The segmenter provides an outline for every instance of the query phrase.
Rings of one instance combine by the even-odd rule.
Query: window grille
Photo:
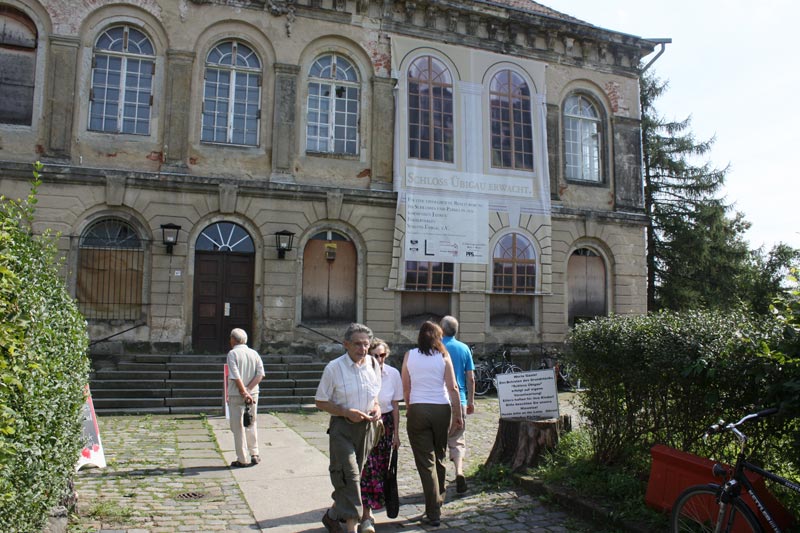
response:
[[[108,219],[93,224],[80,239],[77,287],[77,297],[80,310],[88,320],[137,320],[141,318],[143,284],[144,252],[141,240],[132,227],[120,220]]]
[[[535,293],[536,281],[536,257],[534,248],[530,241],[522,235],[517,233],[511,233],[502,237],[495,247],[493,256],[494,260],[493,279],[493,291],[504,293]]]
[[[564,135],[567,179],[597,182],[601,181],[600,167],[601,159],[601,118],[594,104],[586,97],[582,95],[572,95],[565,100],[564,111]]]

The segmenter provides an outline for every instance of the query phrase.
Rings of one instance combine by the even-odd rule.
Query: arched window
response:
[[[208,53],[205,65],[201,141],[206,142],[238,145],[257,146],[259,142],[261,92],[262,81],[261,62],[253,49],[238,40],[221,42]]]
[[[351,62],[339,55],[333,53],[321,56],[314,61],[309,72],[307,123],[307,151],[342,154],[357,154],[359,145],[358,129],[359,125],[359,109],[360,87],[358,73]]]
[[[583,94],[575,94],[568,97],[564,104],[564,134],[566,165],[566,179],[595,182],[601,182],[602,119],[596,105]]]
[[[518,74],[510,70],[502,70],[493,77],[490,86],[492,164],[493,168],[506,168],[522,170],[533,170],[533,138],[530,89],[524,79]]]
[[[142,310],[143,268],[144,262],[142,241],[134,229],[127,223],[118,219],[103,219],[91,225],[81,236],[79,248],[79,260],[77,280],[77,297],[80,310],[87,319],[105,320],[110,319],[139,320]]]
[[[431,56],[422,56],[411,62],[408,72],[408,122],[409,158],[437,161],[454,162],[453,143],[453,84],[450,72],[441,61]]]
[[[598,316],[603,316],[607,313],[606,292],[606,271],[603,259],[594,251],[588,248],[580,248],[571,254],[568,264],[568,284],[569,298],[568,321],[570,326],[583,320],[588,320]]]
[[[152,104],[152,92],[155,63],[155,51],[150,39],[138,29],[127,25],[109,28],[99,36],[95,44],[92,62],[92,76],[90,96],[89,129],[95,131],[144,135],[149,135]]]
[[[0,123],[30,125],[32,119],[38,33],[32,20],[23,13],[11,7],[0,5]]]
[[[196,243],[196,250],[220,252],[231,252],[254,253],[255,249],[253,241],[249,234],[243,227],[231,222],[219,222],[210,225],[204,229],[198,237]]]
[[[517,233],[511,233],[502,237],[495,247],[493,255],[493,291],[508,293],[528,293],[535,292],[536,280],[536,256],[534,247],[526,237]]]
[[[492,289],[494,293],[490,298],[490,325],[495,326],[529,326],[534,324],[534,295],[536,284],[536,255],[534,247],[528,238],[518,233],[509,233],[500,238],[493,251],[493,274]]]

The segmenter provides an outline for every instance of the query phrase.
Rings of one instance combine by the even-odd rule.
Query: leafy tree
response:
[[[669,85],[650,73],[643,73],[640,84],[642,111],[643,155],[645,187],[645,208],[650,220],[647,233],[648,305],[649,310],[664,308],[676,310],[700,306],[727,307],[736,293],[731,286],[739,269],[747,262],[748,249],[741,234],[750,226],[739,213],[732,219],[725,217],[729,208],[719,196],[728,169],[714,169],[710,163],[694,163],[709,153],[715,139],[698,142],[690,130],[691,120],[669,121],[658,115],[654,103],[666,90]]]

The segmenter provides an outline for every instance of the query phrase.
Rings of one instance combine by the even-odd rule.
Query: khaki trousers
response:
[[[330,461],[329,470],[331,482],[334,488],[332,496],[334,503],[333,510],[330,514],[331,518],[338,520],[354,519],[360,521],[363,512],[360,487],[361,472],[371,448],[372,440],[371,422],[365,421],[353,424],[343,417],[334,416],[330,418],[329,437]]]
[[[439,519],[445,490],[446,473],[445,462],[448,439],[448,431],[451,420],[451,406],[447,404],[424,404],[416,403],[410,405],[407,410],[407,433],[423,488],[425,500],[425,511],[429,519]]]
[[[251,460],[251,456],[259,455],[257,432],[257,419],[256,415],[257,411],[258,395],[252,395],[254,402],[251,406],[251,413],[253,416],[253,420],[250,426],[245,429],[242,418],[244,413],[245,403],[242,397],[238,393],[229,397],[228,405],[229,407],[229,423],[234,439],[234,446],[238,462],[249,464]]]

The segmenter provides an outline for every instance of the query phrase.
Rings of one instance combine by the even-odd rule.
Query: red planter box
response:
[[[723,480],[713,477],[712,470],[714,461],[662,445],[656,445],[651,448],[652,463],[645,501],[648,506],[661,512],[669,512],[678,496],[689,486],[701,484],[719,483]],[[788,528],[794,520],[790,513],[781,505],[767,489],[762,477],[754,473],[746,473],[757,494],[782,529]],[[755,504],[747,494],[742,498],[758,517]],[[762,525],[769,531],[769,526],[762,521]]]

